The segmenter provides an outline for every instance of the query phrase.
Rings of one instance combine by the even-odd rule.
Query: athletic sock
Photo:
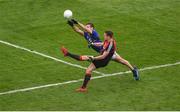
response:
[[[67,55],[68,56],[79,61],[81,61],[81,59],[82,61],[81,56],[73,54],[68,52]]]
[[[130,71],[135,72],[135,67],[132,67],[134,68]]]
[[[138,68],[134,67],[133,66],[133,70],[131,70],[133,73],[137,71],[135,70]]]
[[[86,88],[89,81],[91,77],[91,75],[90,74],[86,74],[84,80],[82,87],[82,88]]]

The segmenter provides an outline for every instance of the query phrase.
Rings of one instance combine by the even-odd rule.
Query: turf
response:
[[[73,84],[62,86],[43,89],[36,90],[29,92],[18,93],[11,95],[4,96],[0,96],[1,105],[2,110],[179,110],[179,100],[180,96],[179,94],[180,90],[178,84],[173,82],[180,82],[179,73],[180,72],[178,69],[180,65],[175,67],[171,67],[168,69],[164,68],[160,70],[157,70],[142,72],[142,81],[136,82],[130,78],[133,76],[127,75],[111,77],[100,79],[90,81],[89,91],[85,94],[81,94],[74,92],[74,89],[80,85],[80,83]],[[170,75],[164,75],[168,73]]]
[[[70,49],[70,51],[80,54],[85,54],[96,55],[97,53],[87,47],[87,44],[83,38],[73,32],[71,28],[67,25],[65,20],[62,15],[64,10],[69,9],[73,11],[74,17],[83,23],[89,22],[93,22],[102,39],[104,31],[109,29],[114,31],[118,49],[118,53],[133,64],[140,68],[169,63],[174,63],[180,61],[180,29],[180,0],[104,0],[93,0],[89,1],[83,0],[60,0],[0,0],[0,40],[6,41],[15,44],[70,62],[84,66],[88,66],[89,62],[78,62],[71,59],[65,58],[59,52],[59,47],[63,45]],[[0,96],[0,110],[180,110],[179,95],[180,91],[180,79],[179,75],[180,65],[176,66],[160,69],[141,72],[141,81],[135,82],[132,78],[131,74],[92,80],[89,86],[89,92],[86,94],[79,94],[73,91],[82,84],[81,82],[77,83],[26,92],[16,93],[9,95],[4,95]],[[1,44],[0,45],[0,92],[17,89],[67,81],[77,79],[83,78],[84,70],[59,63],[49,59]],[[98,70],[104,73],[113,73],[128,70],[124,66],[112,61],[109,66]],[[93,76],[98,76],[98,74],[93,74]]]

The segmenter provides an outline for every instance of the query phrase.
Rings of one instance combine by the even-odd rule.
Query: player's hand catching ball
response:
[[[78,21],[74,19],[71,19],[71,20],[74,24],[78,24]]]
[[[68,20],[67,23],[68,24],[72,27],[74,26],[74,23],[72,21]]]

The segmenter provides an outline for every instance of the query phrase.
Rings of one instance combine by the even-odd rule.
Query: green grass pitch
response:
[[[71,28],[67,25],[63,15],[64,10],[69,9],[73,11],[74,17],[83,23],[93,22],[102,39],[104,30],[110,30],[114,31],[118,49],[117,52],[123,57],[140,68],[151,66],[161,65],[169,63],[175,63],[180,61],[180,0],[0,0],[0,40],[4,41],[43,53],[65,61],[88,67],[89,62],[78,62],[68,58],[64,58],[58,49],[62,45],[66,46],[71,51],[78,54],[98,55],[92,49],[88,49],[86,41],[81,37],[73,32]],[[180,110],[180,65],[140,72],[141,76],[141,81],[134,81],[131,74],[120,75],[98,79],[90,81],[88,93],[83,94],[73,91],[80,86],[82,82],[79,82],[65,85],[39,89],[25,92],[19,92],[11,94],[0,95],[0,110]],[[64,82],[84,78],[84,70],[67,65],[12,47],[0,43],[0,93],[23,88],[34,87],[54,83]],[[118,72],[127,71],[128,69],[122,65],[112,61],[106,68],[98,69],[98,71],[109,74]],[[94,73],[93,76],[99,76],[99,74]]]

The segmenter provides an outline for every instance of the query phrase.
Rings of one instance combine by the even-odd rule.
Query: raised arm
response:
[[[73,30],[83,36],[84,34],[85,33],[76,26],[71,27],[73,28]]]
[[[72,19],[72,22],[79,25],[80,27],[89,33],[91,33],[92,35],[92,30],[85,27],[85,25],[83,25],[83,24],[79,22],[74,19]]]
[[[68,21],[68,24],[72,27],[74,31],[83,36],[84,34],[85,33],[76,26],[74,24],[72,21]]]

